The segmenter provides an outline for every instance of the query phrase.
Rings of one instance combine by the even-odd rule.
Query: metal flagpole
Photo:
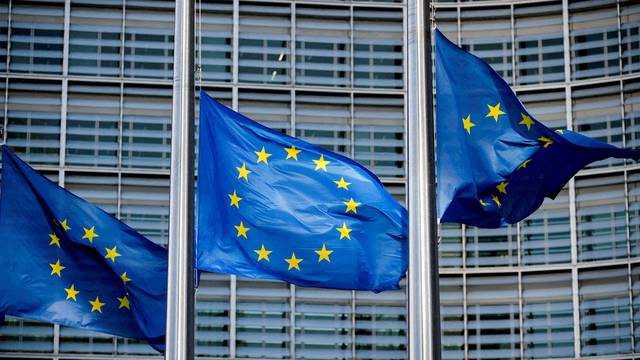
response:
[[[175,14],[175,34],[174,57],[171,167],[169,239],[168,294],[167,302],[166,359],[175,360],[189,360],[194,358],[194,295],[193,250],[194,164],[194,34],[194,0],[177,0]]]
[[[409,225],[410,251],[408,285],[409,291],[409,360],[437,360],[441,359],[438,275],[437,229],[435,205],[435,162],[433,104],[433,90],[431,44],[431,25],[428,20],[430,0],[409,0],[407,29],[408,45],[408,99],[407,103],[408,169],[408,185],[407,200],[409,212]]]

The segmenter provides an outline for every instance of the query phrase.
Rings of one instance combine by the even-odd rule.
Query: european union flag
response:
[[[233,111],[201,92],[198,193],[197,268],[201,270],[234,274],[254,278],[277,279],[304,286],[380,291],[397,288],[407,268],[407,211],[392,198],[375,175],[353,160],[267,128]]]
[[[574,174],[589,163],[610,157],[639,159],[640,151],[621,149],[567,130],[553,131],[536,120],[525,108],[504,80],[483,61],[461,49],[447,39],[436,28],[435,35],[436,48],[437,160],[437,190],[438,214],[441,222],[457,222],[483,227],[497,227],[520,221],[536,210],[547,196],[553,199]]]
[[[0,205],[0,279],[0,313],[103,332],[126,337],[147,340],[158,349],[163,347],[165,333],[167,282],[167,251],[148,240],[126,225],[97,207],[77,197],[36,172],[3,145],[2,186]]]

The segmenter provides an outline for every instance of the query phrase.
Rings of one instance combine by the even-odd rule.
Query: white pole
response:
[[[193,218],[194,196],[194,61],[194,25],[193,21],[194,7],[194,0],[176,0],[175,27],[172,130],[169,239],[168,293],[167,304],[166,359],[175,360],[189,360],[194,358],[194,287],[193,264]]]
[[[435,179],[433,101],[433,95],[430,24],[428,20],[429,8],[429,0],[409,0],[408,5],[407,35],[408,39],[408,99],[407,103],[408,171],[408,182],[407,201],[409,212],[409,225],[410,251],[408,284],[409,292],[409,360],[437,360],[441,359],[438,274],[437,229],[435,206]]]

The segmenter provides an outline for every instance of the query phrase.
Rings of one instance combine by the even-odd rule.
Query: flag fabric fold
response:
[[[0,203],[0,255],[0,313],[107,333],[125,337],[146,340],[157,349],[163,349],[165,332],[167,283],[167,251],[144,237],[106,212],[67,191],[38,173],[3,145],[2,150],[2,189]]]
[[[456,46],[436,28],[435,35],[436,53],[435,57],[437,120],[436,132],[437,160],[437,203],[440,222],[453,222],[485,227],[497,227],[518,222],[534,212],[542,203],[545,197],[554,198],[575,173],[590,163],[610,157],[639,159],[640,151],[620,148],[589,138],[568,130],[552,130],[536,120],[533,114],[528,112],[505,81],[484,61]]]
[[[200,270],[233,274],[254,278],[278,279],[302,286],[379,291],[397,288],[407,268],[407,211],[388,193],[375,175],[353,160],[267,128],[233,111],[201,92],[198,182],[198,218],[196,252],[196,266]]]

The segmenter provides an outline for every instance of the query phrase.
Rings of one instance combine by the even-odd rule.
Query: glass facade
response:
[[[0,2],[0,109],[3,140],[22,157],[54,181],[112,213],[154,241],[166,246],[168,225],[174,3],[167,0],[8,0]],[[565,187],[554,200],[547,199],[539,210],[521,223],[496,230],[449,224],[440,225],[442,355],[444,359],[542,359],[553,358],[626,359],[640,356],[640,165],[614,159],[592,164]],[[219,100],[270,127],[356,159],[378,175],[398,201],[405,201],[405,164],[406,66],[406,2],[401,0],[197,0],[196,56],[202,87]],[[526,0],[483,1],[442,0],[434,3],[437,26],[453,41],[488,61],[516,90],[531,113],[553,129],[569,128],[620,146],[640,146],[640,3],[634,0]],[[220,274],[203,274],[196,296],[196,354],[202,358],[407,359],[407,288],[381,293],[302,288],[273,281],[258,281]],[[0,358],[86,359],[95,358],[161,358],[143,342],[10,317],[0,329]]]

